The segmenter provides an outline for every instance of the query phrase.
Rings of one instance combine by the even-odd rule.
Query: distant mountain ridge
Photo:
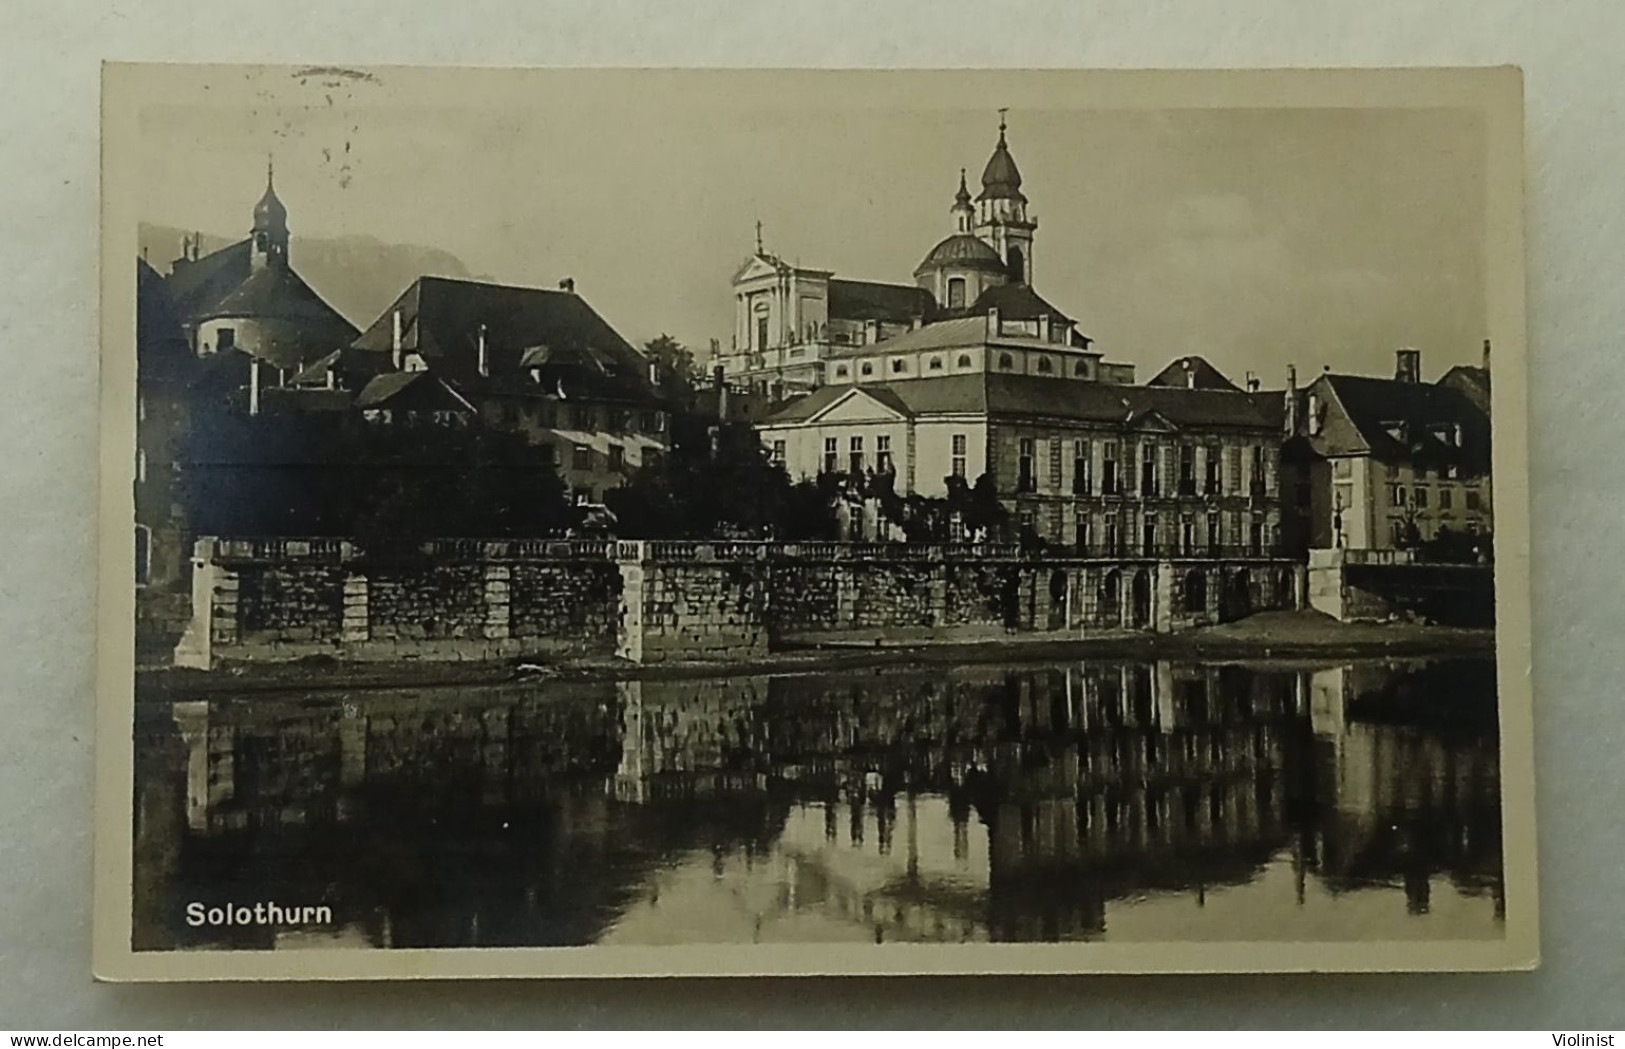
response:
[[[489,279],[473,275],[458,257],[441,249],[409,244],[389,244],[364,234],[332,238],[294,237],[290,246],[290,259],[295,270],[334,308],[360,329],[364,329],[418,277],[427,275],[463,279]],[[192,232],[162,225],[141,223],[138,230],[138,247],[149,263],[161,274],[167,275],[172,261],[180,256],[182,240]],[[207,254],[243,239],[204,232],[200,237],[200,254]]]

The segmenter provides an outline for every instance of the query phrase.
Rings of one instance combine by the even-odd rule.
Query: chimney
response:
[[[1260,387],[1260,381],[1257,375],[1250,370],[1245,372],[1245,377],[1244,382],[1246,389],[1250,392],[1257,392]]]
[[[391,344],[393,366],[396,371],[402,370],[404,362],[402,318],[402,310],[397,308],[392,311],[392,340]]]
[[[487,326],[482,322],[478,328],[478,374],[483,377],[489,377],[489,366],[487,340]]]
[[[258,356],[251,357],[249,392],[249,416],[258,416],[260,409],[260,375],[261,363]]]
[[[648,361],[648,378],[651,385],[657,386],[660,384],[659,361],[652,359]]]
[[[1484,339],[1482,349],[1482,360],[1481,364],[1483,369],[1488,372],[1491,366],[1491,339]]]
[[[1420,351],[1410,348],[1401,348],[1396,351],[1395,379],[1400,382],[1411,383],[1420,383]]]
[[[197,260],[200,254],[200,247],[201,235],[200,231],[194,231],[192,236],[191,251],[191,257],[193,261]]]
[[[1289,363],[1287,371],[1284,410],[1284,431],[1286,435],[1291,436],[1296,435],[1298,428],[1298,396],[1295,365]]]
[[[575,283],[574,279],[570,277],[566,277],[559,282],[558,288],[566,293],[575,294]]]

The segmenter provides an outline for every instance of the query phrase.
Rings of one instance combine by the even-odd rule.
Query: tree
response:
[[[186,433],[178,459],[179,494],[190,529],[199,534],[292,536],[315,535],[352,537],[373,550],[415,547],[425,539],[453,537],[535,537],[559,534],[574,525],[580,513],[566,501],[565,487],[548,461],[519,434],[470,426],[369,422],[350,414],[245,415],[218,412],[200,415]]]
[[[695,390],[700,378],[692,351],[671,336],[664,333],[645,344],[644,351],[646,357],[655,363],[658,377],[657,385],[662,395],[675,405],[685,409],[692,405]]]
[[[678,445],[658,464],[638,470],[626,486],[605,493],[605,504],[615,516],[619,535],[647,539],[680,538],[827,539],[834,535],[834,518],[827,492],[815,482],[792,483],[782,467],[772,463],[753,430],[746,424],[716,423],[710,427],[707,440],[690,440]]]

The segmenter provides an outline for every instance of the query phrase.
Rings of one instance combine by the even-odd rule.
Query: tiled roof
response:
[[[831,320],[877,320],[904,323],[923,317],[935,307],[935,301],[930,292],[917,286],[839,279],[830,279],[828,283],[828,315]]]
[[[1045,315],[1064,323],[1072,323],[1073,319],[1042,297],[1027,284],[1002,284],[985,289],[970,309],[984,314],[991,309],[997,308],[1001,318],[1012,320],[1033,320]]]
[[[981,373],[861,385],[856,388],[909,416],[956,413],[986,413],[1007,417],[1031,417],[1086,421],[1127,426],[1154,414],[1176,426],[1215,427],[1270,431],[1278,427],[1247,395],[1230,392],[1119,385],[1023,375]],[[822,387],[780,409],[764,421],[770,424],[802,422],[815,416],[855,387],[839,385]]]
[[[855,356],[881,352],[908,352],[922,350],[978,346],[985,344],[986,320],[981,315],[939,321],[881,342],[852,347],[839,347],[832,350],[831,356]]]
[[[1222,390],[1236,392],[1240,389],[1221,372],[1202,357],[1192,355],[1179,358],[1173,361],[1146,383],[1151,386],[1186,387],[1199,389]]]
[[[369,381],[356,398],[355,405],[359,408],[388,408],[411,411],[471,411],[471,406],[462,398],[429,372],[392,372],[378,375]]]
[[[245,239],[194,260],[176,260],[166,282],[177,311],[183,321],[191,322],[200,313],[241,284],[250,275],[250,241]]]
[[[600,398],[649,401],[660,397],[649,381],[647,359],[624,339],[576,293],[425,276],[418,279],[352,343],[357,349],[387,355],[392,351],[393,312],[402,311],[403,350],[420,354],[431,369],[461,389],[496,389],[521,381],[534,386],[525,371],[534,367],[550,373],[543,378],[551,386],[561,381],[567,393]],[[482,325],[485,338],[489,377],[479,375],[478,349]]]
[[[1489,468],[1491,432],[1489,417],[1460,390],[1446,385],[1327,373],[1319,381],[1328,385],[1355,432],[1351,434],[1329,427],[1311,441],[1317,452],[1330,455],[1366,452],[1388,462],[1430,457],[1476,470]],[[1461,427],[1461,445],[1454,445],[1454,427]]]
[[[220,299],[194,314],[195,319],[204,320],[227,317],[248,317],[284,319],[320,325],[329,324],[348,333],[343,342],[354,338],[357,330],[291,269],[278,265],[263,268],[253,273]]]

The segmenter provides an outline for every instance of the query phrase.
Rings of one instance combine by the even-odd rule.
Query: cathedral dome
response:
[[[1002,199],[1026,200],[1020,191],[1021,176],[1006,143],[1004,128],[1001,126],[998,143],[983,172],[981,181],[983,189],[977,200]]]
[[[974,234],[962,233],[949,236],[935,246],[916,269],[916,274],[942,268],[957,268],[983,270],[990,272],[1005,273],[1005,265],[993,248]]]

